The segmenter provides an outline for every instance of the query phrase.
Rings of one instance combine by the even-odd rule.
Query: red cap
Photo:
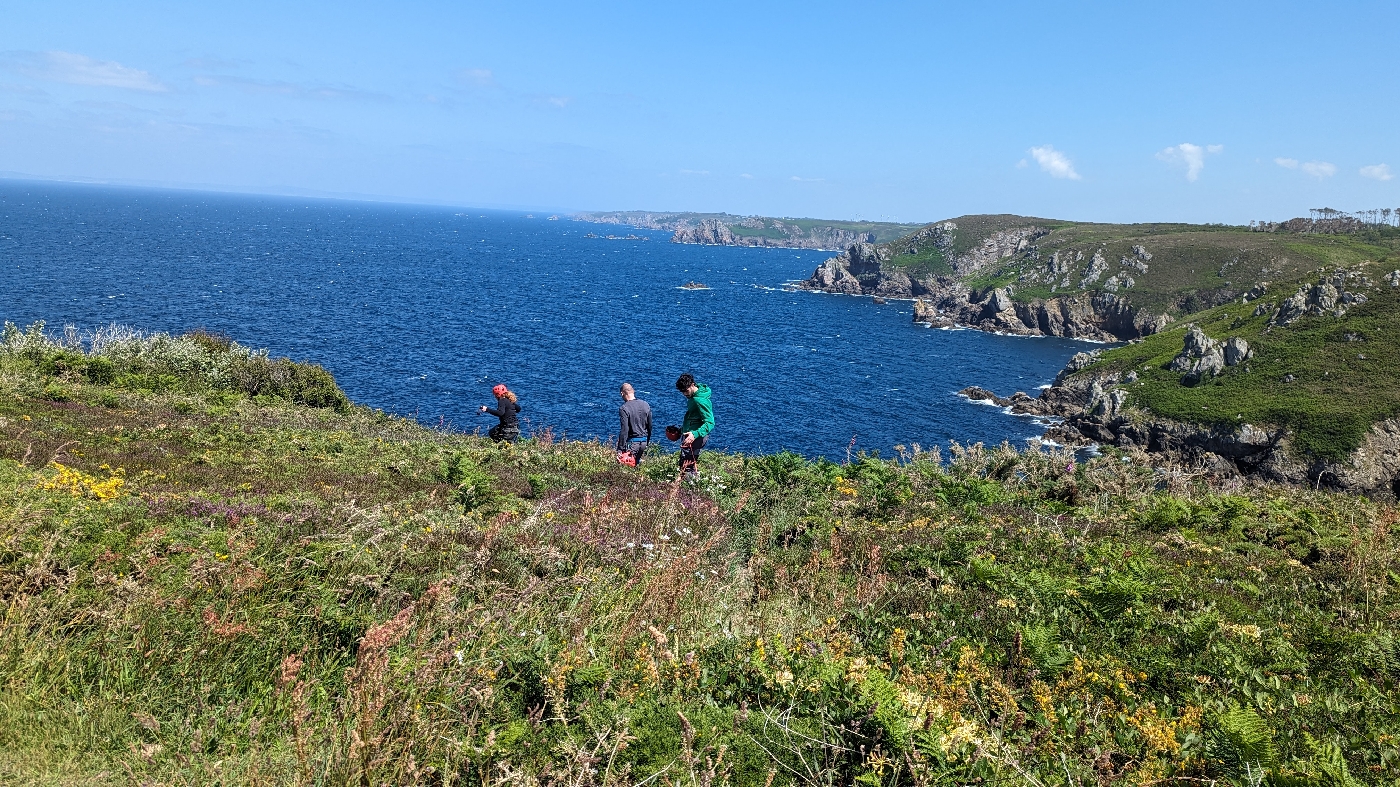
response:
[[[493,387],[492,391],[493,395],[499,398],[503,396],[508,391],[507,387],[503,384],[498,384]]]

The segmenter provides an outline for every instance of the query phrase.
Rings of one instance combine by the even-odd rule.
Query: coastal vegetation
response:
[[[1234,302],[1198,313],[1164,331],[1136,342],[1104,351],[1081,375],[1135,374],[1137,380],[1125,386],[1131,403],[1156,416],[1199,425],[1235,428],[1247,423],[1276,425],[1290,430],[1299,451],[1330,459],[1344,459],[1359,447],[1371,425],[1400,415],[1400,290],[1386,283],[1366,289],[1367,302],[1349,308],[1343,316],[1309,315],[1288,326],[1270,325],[1276,309],[1259,310],[1259,302]],[[1172,360],[1183,350],[1183,337],[1193,325],[1209,336],[1243,338],[1252,350],[1250,359],[1194,384],[1183,382],[1183,374],[1170,368]],[[1285,296],[1299,287],[1282,286]]]
[[[1131,462],[1113,451],[1085,462],[1064,451],[954,446],[813,462],[794,455],[705,454],[699,486],[678,485],[668,456],[650,456],[639,471],[619,466],[605,444],[556,441],[547,429],[514,446],[428,428],[348,402],[324,370],[255,352],[211,334],[59,336],[9,326],[0,349],[0,780],[34,784],[676,784],[1376,785],[1400,782],[1400,585],[1394,504],[1291,487],[1212,483],[1188,469]],[[1165,355],[1148,342],[1123,349]]]

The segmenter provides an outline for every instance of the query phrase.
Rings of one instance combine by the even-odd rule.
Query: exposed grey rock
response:
[[[1107,263],[1102,254],[1102,249],[1095,252],[1079,284],[1081,288],[1086,289],[1097,283],[1099,279],[1107,270]]]
[[[1116,292],[1122,289],[1126,289],[1130,288],[1135,284],[1135,280],[1131,277],[1124,274],[1115,274],[1106,281],[1103,288],[1107,291],[1112,292]]]
[[[1200,359],[1217,348],[1219,343],[1215,340],[1205,335],[1199,327],[1193,324],[1189,326],[1184,338],[1183,350],[1170,362],[1168,369],[1175,372],[1190,372],[1196,365]]]
[[[996,287],[983,303],[983,314],[989,318],[1004,312],[1014,311],[1015,304],[1005,289]]]
[[[1325,316],[1342,317],[1350,305],[1363,303],[1367,300],[1365,294],[1343,291],[1339,291],[1334,282],[1345,282],[1356,274],[1343,273],[1335,276],[1331,279],[1311,286],[1305,285],[1282,303],[1268,324],[1287,326],[1306,316]]]
[[[862,293],[862,285],[858,278],[851,274],[847,268],[839,263],[837,259],[831,259],[822,263],[806,283],[816,285],[811,288],[836,293],[858,295]]]
[[[1239,337],[1231,337],[1226,342],[1224,348],[1224,361],[1226,366],[1235,366],[1245,361],[1250,357],[1251,351],[1247,341]]]
[[[1395,270],[1385,276],[1389,282],[1391,287],[1400,287],[1400,270]]]
[[[1000,261],[1022,249],[1032,240],[1045,234],[1046,230],[1035,226],[997,231],[964,255],[949,257],[949,262],[957,273],[964,276]]]
[[[681,243],[715,245],[736,245],[734,235],[730,228],[718,219],[703,219],[697,226],[678,229],[673,235],[671,241],[675,243]]]
[[[1267,293],[1269,284],[1268,282],[1262,282],[1255,285],[1242,296],[1242,303],[1246,304],[1262,297]]]

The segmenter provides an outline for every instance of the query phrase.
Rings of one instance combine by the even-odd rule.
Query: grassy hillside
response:
[[[255,353],[207,338],[127,337],[91,354],[12,332],[0,350],[0,753],[0,781],[30,784],[811,784],[1391,784],[1400,778],[1400,599],[1394,507],[1356,498],[1271,488],[1215,490],[1111,456],[1082,464],[1063,454],[956,448],[946,464],[935,450],[841,465],[782,456],[705,455],[701,487],[676,486],[666,456],[624,469],[601,444],[554,442],[546,432],[513,447],[431,430],[293,386],[259,386],[257,373],[226,374]]]
[[[1080,223],[1007,215],[956,217],[951,243],[942,248],[930,242],[916,242],[917,233],[886,244],[891,264],[921,273],[952,274],[948,253],[960,258],[999,231],[1033,227],[1045,232],[1027,247],[967,276],[967,283],[976,289],[1010,285],[1015,299],[1047,298],[1066,293],[1111,291],[1150,311],[1182,315],[1208,309],[1247,291],[1257,283],[1293,280],[1321,267],[1352,267],[1367,263],[1400,268],[1400,230],[1386,226],[1358,234],[1332,235],[1250,231],[1244,227],[1217,225],[1156,224],[1127,225]],[[1104,261],[1101,274],[1087,282],[1096,253]],[[1117,274],[1133,279],[1132,285],[1115,288],[1108,282]],[[1142,247],[1151,258],[1138,254],[1134,247]]]
[[[1235,302],[1202,312],[1140,342],[1109,350],[1081,374],[1136,371],[1140,380],[1128,386],[1130,402],[1162,416],[1190,423],[1227,426],[1270,424],[1287,427],[1297,435],[1296,445],[1309,453],[1333,459],[1343,458],[1358,446],[1372,423],[1400,415],[1400,291],[1383,281],[1384,268],[1376,264],[1361,267],[1379,285],[1357,289],[1370,300],[1349,309],[1344,317],[1308,316],[1289,326],[1268,327],[1273,310],[1255,317],[1258,303],[1276,303],[1313,279],[1279,285],[1262,301],[1245,304]],[[1222,340],[1236,336],[1248,340],[1255,357],[1193,387],[1181,383],[1182,374],[1165,368],[1182,349],[1184,336],[1190,324],[1198,325],[1208,336]]]

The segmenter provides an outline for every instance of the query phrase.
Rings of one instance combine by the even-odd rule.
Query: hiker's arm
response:
[[[712,409],[712,404],[707,400],[696,400],[696,404],[700,411],[702,416],[702,422],[701,426],[691,432],[692,436],[697,439],[707,436],[714,428],[714,419]]]
[[[647,442],[650,442],[652,435],[652,414],[649,407],[648,408],[645,421]]]
[[[626,450],[628,438],[628,421],[625,408],[619,408],[619,413],[620,423],[618,437],[617,450],[620,452]]]
[[[501,414],[496,410],[489,407],[485,407],[481,410],[486,413],[499,418]]]

